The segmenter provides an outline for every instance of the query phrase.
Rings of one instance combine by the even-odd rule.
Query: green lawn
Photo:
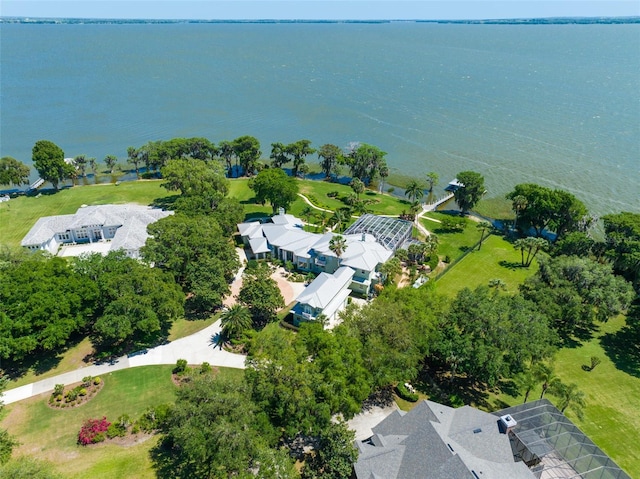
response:
[[[104,443],[96,446],[82,447],[76,444],[78,430],[85,419],[105,416],[111,421],[125,413],[136,419],[147,407],[163,403],[172,403],[175,399],[175,387],[171,380],[172,365],[133,368],[114,372],[102,377],[106,384],[94,399],[80,407],[60,410],[49,408],[46,403],[48,394],[6,406],[8,413],[2,423],[22,444],[14,454],[28,454],[50,461],[66,478],[83,478],[87,477],[116,479],[141,478],[154,478],[148,452],[158,439],[152,438],[140,444],[125,446]],[[242,374],[241,370],[220,369],[221,374]]]
[[[438,212],[428,212],[425,217],[420,220],[423,226],[429,231],[437,235],[439,241],[438,254],[442,259],[447,256],[452,260],[456,259],[480,240],[480,232],[476,230],[476,223],[470,219],[465,219],[466,226],[464,230],[455,232],[442,229],[439,222],[446,218],[451,218],[450,214]],[[429,218],[436,220],[432,222]]]
[[[321,208],[333,210],[346,206],[339,198],[349,195],[353,192],[349,186],[340,184],[314,180],[306,180],[298,179],[299,190],[303,195],[307,196],[314,205]],[[268,204],[264,206],[253,203],[254,193],[248,186],[248,178],[231,179],[229,195],[235,197],[243,203],[247,217],[265,216],[271,214],[271,208]],[[404,210],[408,210],[409,202],[386,194],[379,194],[373,191],[368,190],[361,195],[361,199],[370,199],[376,201],[369,206],[373,213],[385,215],[398,215]],[[298,199],[292,205],[288,212],[299,217],[302,211],[307,205],[302,199]],[[337,198],[328,198],[327,193],[338,190],[339,194]]]
[[[581,391],[585,392],[587,405],[584,411],[584,420],[579,420],[570,410],[566,411],[567,416],[597,445],[632,477],[640,477],[640,456],[636,453],[640,442],[640,415],[638,411],[640,396],[640,377],[629,374],[617,368],[607,355],[602,345],[602,339],[614,334],[624,326],[624,317],[618,317],[602,325],[599,330],[592,339],[575,348],[564,348],[557,353],[555,363],[556,373],[564,383],[576,383]],[[504,394],[497,395],[493,394],[488,397],[488,403],[496,409],[522,403],[523,395],[515,397]],[[598,356],[603,361],[592,371],[585,371],[581,366],[590,364],[590,356]],[[531,392],[530,400],[539,398],[540,388]],[[554,396],[545,395],[550,401],[555,402]]]
[[[353,193],[353,191],[350,186],[341,184],[322,181],[306,180],[299,180],[300,192],[306,196],[317,206],[328,209],[334,210],[346,206],[340,199]],[[407,201],[387,194],[380,194],[371,190],[367,190],[359,196],[360,198],[375,201],[369,207],[373,213],[383,215],[398,215],[404,210],[408,210],[411,204]],[[337,198],[329,198],[326,193],[335,192],[336,190],[339,194]]]
[[[437,282],[438,291],[452,297],[465,287],[474,288],[480,285],[487,285],[491,279],[500,279],[505,282],[508,293],[514,293],[527,277],[535,273],[537,266],[535,260],[531,267],[527,268],[520,267],[520,253],[513,248],[512,244],[499,236],[491,235],[484,241],[480,251],[476,250],[470,253],[457,263],[452,266]]]
[[[39,196],[22,196],[0,204],[0,245],[5,245],[13,247],[19,246],[21,240],[40,217],[53,215],[72,214],[83,204],[92,205],[108,204],[137,203],[147,205],[160,198],[165,198],[174,194],[160,187],[161,180],[151,181],[123,182],[117,186],[110,184],[91,185],[64,189],[54,194],[43,194]]]
[[[512,202],[502,197],[495,197],[491,198],[482,198],[478,204],[474,207],[473,211],[485,217],[504,221],[513,222],[515,216],[512,207]]]
[[[175,196],[174,192],[169,192],[160,186],[161,180],[121,182],[118,186],[110,184],[89,185],[63,189],[56,193],[49,193],[38,196],[22,196],[0,204],[0,244],[15,247],[19,246],[21,240],[40,217],[53,215],[72,214],[83,204],[89,205],[133,203],[150,204],[156,200]],[[353,192],[349,186],[313,180],[298,180],[300,188],[300,192],[311,197],[312,201],[319,206],[332,210],[345,206],[340,200],[328,198],[325,193],[332,191],[339,191],[341,197]],[[230,195],[236,198],[243,203],[247,217],[271,215],[271,208],[268,204],[264,206],[253,203],[254,194],[248,187],[248,179],[242,178],[230,180]],[[379,214],[397,215],[404,209],[408,209],[408,202],[385,194],[381,195],[370,190],[360,196],[378,201],[370,206],[373,212]],[[306,205],[301,198],[292,203],[290,213],[299,216]],[[4,225],[11,225],[10,229]]]
[[[175,321],[172,326],[169,335],[168,340],[173,341],[193,334],[207,327],[215,322],[219,318],[220,314],[214,314],[205,319],[190,319],[180,318]]]

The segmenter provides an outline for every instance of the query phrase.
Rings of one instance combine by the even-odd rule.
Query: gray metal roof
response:
[[[250,239],[249,243],[254,254],[261,252],[254,249],[254,244],[262,246],[264,244],[250,241],[256,238],[265,237],[270,245],[292,252],[297,256],[303,258],[309,258],[312,250],[323,255],[335,257],[335,253],[329,248],[330,241],[337,235],[330,232],[321,234],[304,231],[300,226],[301,220],[291,215],[277,215],[272,218],[275,222],[262,224],[257,222],[237,224],[240,234]],[[355,234],[344,234],[347,246],[341,257],[340,264],[355,269],[374,271],[378,265],[384,263],[393,256],[393,249],[380,242],[374,235],[363,232]],[[382,218],[386,220],[401,221],[390,218]]]
[[[332,274],[324,273],[320,273],[311,284],[304,289],[296,299],[299,303],[308,305],[314,308],[318,308],[325,309],[341,290],[348,288],[355,271],[347,267],[340,267]]]

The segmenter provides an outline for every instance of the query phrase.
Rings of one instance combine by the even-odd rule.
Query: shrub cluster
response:
[[[124,414],[119,417],[117,421],[111,424],[108,428],[106,434],[109,439],[112,439],[116,437],[124,437],[126,434],[128,429],[131,424],[130,417],[126,414]]]
[[[87,419],[83,424],[78,434],[78,444],[85,446],[91,444],[93,444],[104,441],[106,437],[106,433],[109,428],[110,424],[104,416],[102,419]]]
[[[140,431],[149,433],[159,429],[166,420],[172,407],[168,404],[161,404],[154,407],[150,407],[142,414],[133,427],[132,432],[134,434]]]
[[[49,404],[58,407],[64,407],[73,406],[83,402],[82,399],[87,396],[91,397],[96,392],[97,388],[101,383],[101,377],[94,377],[88,376],[83,378],[82,383],[74,388],[70,389],[65,392],[63,384],[56,384],[52,393],[49,399]]]
[[[452,231],[462,231],[467,227],[467,222],[464,218],[458,217],[447,217],[442,219],[441,224],[441,228],[445,230]]]
[[[415,402],[418,401],[419,397],[417,393],[412,393],[403,383],[399,383],[396,387],[396,391],[399,397],[403,399],[411,402]]]
[[[187,360],[183,359],[178,359],[176,365],[173,370],[173,373],[177,375],[181,375],[185,373],[187,370],[187,364],[188,366]]]

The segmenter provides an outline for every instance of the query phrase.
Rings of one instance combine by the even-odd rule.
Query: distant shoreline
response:
[[[536,18],[492,19],[471,20],[423,19],[397,19],[375,20],[293,20],[281,19],[229,20],[213,19],[209,20],[189,19],[109,19],[91,18],[7,17],[0,16],[0,23],[13,24],[186,24],[320,24],[380,24],[403,23],[450,24],[485,25],[556,25],[579,24],[585,25],[592,24],[640,24],[640,16],[608,17],[558,17]]]

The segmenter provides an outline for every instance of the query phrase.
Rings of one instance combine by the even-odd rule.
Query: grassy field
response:
[[[436,284],[439,292],[452,297],[465,287],[474,288],[480,285],[487,285],[491,279],[501,279],[506,285],[506,290],[511,293],[515,293],[524,280],[535,273],[537,269],[537,264],[535,260],[529,268],[521,268],[520,263],[520,253],[513,248],[512,244],[499,236],[491,235],[484,241],[480,252],[476,249],[450,268],[444,275],[439,278]]]
[[[352,189],[346,185],[321,181],[298,179],[299,192],[308,197],[315,206],[333,211],[346,205],[339,199],[353,193]],[[231,181],[229,195],[235,197],[244,204],[245,212],[249,217],[254,216],[271,215],[271,208],[268,204],[264,206],[253,203],[254,193],[248,186],[248,179],[240,178]],[[370,199],[374,201],[370,206],[371,211],[377,214],[388,215],[398,215],[403,210],[408,210],[410,205],[408,201],[385,194],[379,194],[368,189],[365,193],[361,194],[361,199]],[[289,213],[300,217],[302,211],[307,205],[302,199],[298,199],[291,206]],[[338,191],[338,198],[328,198],[327,193]]]
[[[473,208],[474,212],[485,217],[492,218],[498,220],[508,221],[512,222],[514,219],[514,213],[512,209],[512,202],[502,197],[494,197],[492,198],[482,198],[478,204]]]
[[[438,251],[438,255],[443,258],[447,256],[454,261],[480,240],[480,232],[476,230],[476,223],[469,219],[465,219],[466,226],[464,230],[453,232],[442,229],[439,222],[446,218],[451,218],[450,214],[437,212],[429,212],[425,217],[420,220],[423,226],[429,231],[437,235],[439,242]]]
[[[102,377],[105,383],[103,388],[93,400],[79,407],[61,410],[52,409],[47,406],[48,394],[7,406],[8,413],[1,424],[22,443],[14,454],[29,454],[51,462],[67,478],[83,478],[87,477],[116,479],[141,478],[155,478],[147,452],[155,445],[157,438],[152,437],[143,442],[125,446],[104,443],[96,446],[82,447],[76,444],[78,430],[85,419],[105,416],[111,421],[125,413],[135,420],[150,406],[173,402],[175,398],[175,387],[171,380],[172,365],[142,367],[117,371]],[[242,374],[242,370],[231,370],[222,368],[220,374]]]
[[[555,363],[556,373],[564,383],[576,383],[581,391],[585,392],[587,405],[584,411],[584,420],[579,420],[569,408],[565,414],[597,445],[605,452],[632,477],[636,478],[640,477],[640,457],[637,452],[640,441],[640,415],[638,411],[640,396],[640,376],[629,374],[617,368],[608,356],[603,346],[607,338],[619,331],[624,325],[624,317],[618,317],[602,325],[592,339],[574,348],[564,348],[557,353]],[[496,395],[489,395],[488,402],[494,409],[522,403],[523,395],[515,397],[504,394]],[[593,371],[585,371],[581,366],[590,364],[590,356],[598,356],[602,361]],[[538,388],[532,391],[530,399],[538,399],[542,391]],[[551,402],[557,401],[553,396],[545,395]]]
[[[116,186],[112,184],[105,184],[68,188],[62,190],[54,194],[43,194],[39,196],[22,196],[0,204],[0,245],[7,245],[13,247],[19,246],[21,240],[40,217],[53,215],[72,214],[83,204],[89,205],[135,203],[147,205],[158,199],[174,195],[160,186],[161,180],[153,181],[124,182]]]

